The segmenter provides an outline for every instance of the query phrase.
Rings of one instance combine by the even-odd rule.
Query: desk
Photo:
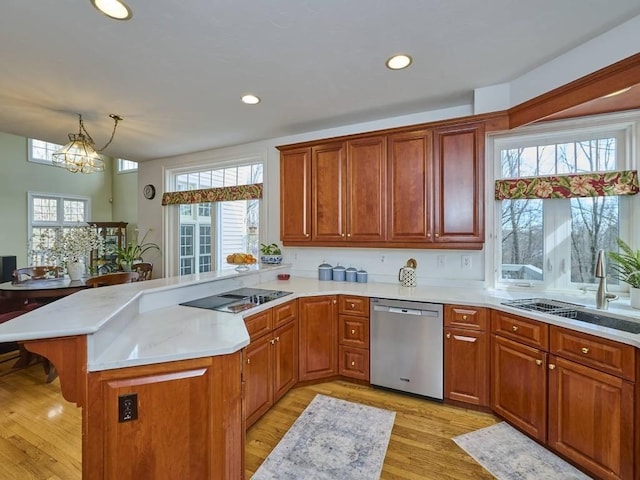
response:
[[[39,300],[52,301],[56,299],[61,298],[86,288],[84,279],[76,281],[72,281],[66,276],[61,278],[57,278],[38,280],[30,280],[20,283],[14,284],[11,282],[0,283],[0,297],[9,300]]]

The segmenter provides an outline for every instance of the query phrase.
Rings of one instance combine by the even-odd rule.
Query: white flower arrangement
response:
[[[83,226],[73,227],[66,230],[56,229],[46,229],[40,235],[34,236],[30,250],[30,255],[39,251],[44,261],[49,264],[56,265],[66,265],[70,263],[82,261],[90,255],[93,250],[97,250],[101,255],[104,249],[104,240],[100,235],[95,226]]]

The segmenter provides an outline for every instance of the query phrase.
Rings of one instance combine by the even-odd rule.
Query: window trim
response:
[[[43,140],[31,138],[27,138],[27,161],[31,163],[41,164],[43,165],[54,166],[51,160],[44,159],[33,156],[33,149],[34,151],[33,142],[35,140],[45,142],[47,146],[52,145],[58,147],[54,150],[59,150],[64,146],[54,143]]]
[[[131,160],[121,158],[117,158],[117,174],[122,174],[133,173],[138,172],[138,163],[140,162],[136,162]],[[135,168],[124,168],[123,166],[124,162],[131,162],[136,164]]]

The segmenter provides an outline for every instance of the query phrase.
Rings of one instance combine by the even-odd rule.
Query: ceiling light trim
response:
[[[92,5],[99,11],[110,18],[117,20],[128,20],[132,18],[132,9],[126,4],[119,0],[90,0]]]
[[[261,102],[261,98],[257,96],[252,94],[246,94],[241,97],[241,101],[244,103],[248,105],[255,105]]]
[[[385,64],[388,69],[393,70],[400,70],[405,69],[410,66],[413,62],[412,56],[405,54],[396,54],[387,59]]]

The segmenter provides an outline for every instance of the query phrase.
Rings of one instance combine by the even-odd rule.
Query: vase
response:
[[[71,281],[76,281],[81,280],[84,272],[84,264],[81,262],[69,262],[67,267],[68,274]]]
[[[630,305],[631,307],[636,309],[640,309],[640,288],[638,288],[630,287]]]

